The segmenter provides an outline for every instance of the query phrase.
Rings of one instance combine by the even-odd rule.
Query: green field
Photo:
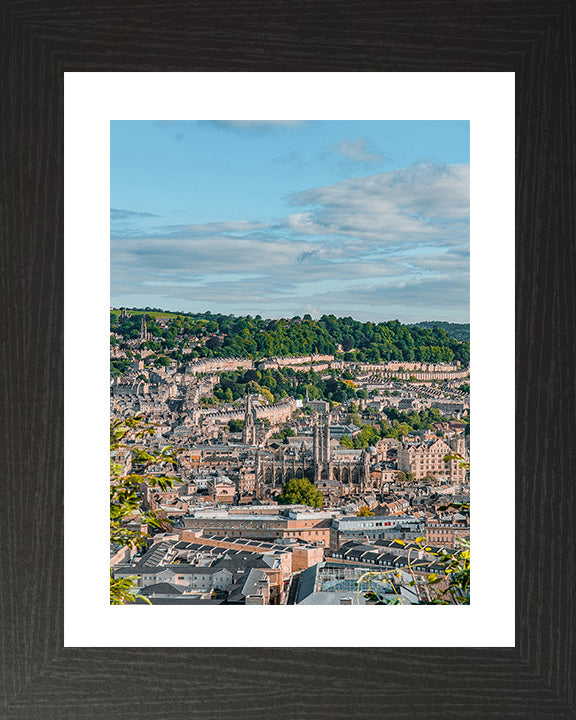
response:
[[[135,310],[127,310],[128,315],[140,315],[144,314],[150,317],[163,319],[166,318],[174,318],[178,317],[178,313],[164,312],[157,311]],[[116,309],[110,309],[110,313],[114,315],[119,316],[121,311]]]

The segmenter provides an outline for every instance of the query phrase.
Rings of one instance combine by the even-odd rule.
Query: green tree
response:
[[[110,364],[112,373],[123,374],[128,369],[129,365],[129,360],[126,358],[115,359],[111,360]]]
[[[274,403],[274,396],[269,389],[265,387],[261,387],[260,392],[261,395],[270,403]]]
[[[309,392],[308,393],[309,400],[316,400],[321,398],[321,393],[320,391],[315,385],[311,384],[307,384],[305,389]]]
[[[278,499],[279,504],[302,505],[306,505],[314,507],[322,507],[323,502],[323,498],[322,494],[312,482],[306,478],[292,478],[285,483]]]
[[[177,463],[176,453],[168,446],[162,448],[160,452],[153,452],[136,447],[132,444],[135,440],[140,446],[141,441],[155,432],[154,426],[145,423],[141,415],[112,421],[110,425],[110,544],[135,549],[146,545],[150,528],[164,528],[164,521],[155,512],[142,510],[141,487],[143,483],[164,491],[174,486],[179,480],[173,477],[149,475],[145,471],[153,465],[166,465],[176,469]],[[133,578],[114,578],[111,570],[110,581],[110,604],[123,604],[136,600],[133,590],[137,587]],[[139,473],[123,475],[124,467],[115,459],[124,452],[132,452],[133,461],[141,468]],[[134,521],[138,523],[135,528]]]
[[[358,427],[363,427],[363,423],[362,419],[358,413],[351,413],[348,417],[348,421]]]
[[[244,426],[244,420],[237,419],[233,419],[228,422],[228,428],[230,432],[240,432],[243,430]]]
[[[365,425],[360,432],[354,440],[354,447],[360,449],[364,449],[375,442],[379,439],[379,434],[377,428],[371,425]]]
[[[281,439],[285,440],[289,437],[296,437],[296,432],[291,428],[287,427],[271,436],[273,439]]]
[[[362,517],[374,516],[374,513],[370,511],[369,507],[365,505],[361,507],[357,513],[357,516]]]

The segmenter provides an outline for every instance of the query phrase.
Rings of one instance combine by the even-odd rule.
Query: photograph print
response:
[[[408,121],[176,121],[120,120],[110,122],[110,283],[110,603],[132,605],[470,605],[470,123],[458,120]]]

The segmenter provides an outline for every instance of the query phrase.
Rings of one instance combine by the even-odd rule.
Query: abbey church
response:
[[[373,489],[370,474],[370,455],[368,451],[343,448],[331,441],[331,421],[329,411],[313,417],[312,442],[307,438],[303,438],[297,446],[292,442],[263,450],[258,448],[256,455],[256,492],[259,497],[264,497],[280,490],[285,482],[292,478],[307,478],[313,481],[325,496],[338,496],[367,491]],[[243,443],[255,445],[256,431],[255,424],[256,414],[250,396],[247,399],[243,435]]]

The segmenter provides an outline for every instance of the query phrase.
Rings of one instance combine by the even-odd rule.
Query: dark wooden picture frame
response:
[[[279,720],[335,720],[346,718],[520,718],[576,718],[574,631],[574,592],[570,591],[574,530],[573,435],[575,412],[574,269],[576,6],[569,0],[461,0],[357,2],[190,2],[186,0],[93,4],[87,0],[7,0],[1,7],[0,194],[2,321],[2,476],[0,578],[0,718],[69,720],[155,717],[164,720],[219,720],[230,715],[240,720],[271,716]],[[269,71],[273,72],[350,71],[480,71],[516,73],[517,132],[516,519],[516,648],[440,648],[63,648],[63,111],[64,71]],[[498,595],[498,573],[505,572],[512,555],[494,536],[494,591]],[[447,626],[440,617],[430,632],[458,645],[458,627]],[[504,417],[498,440],[514,448]],[[147,627],[142,632],[157,636],[171,632],[170,628]],[[506,508],[495,506],[499,522],[506,522]]]

